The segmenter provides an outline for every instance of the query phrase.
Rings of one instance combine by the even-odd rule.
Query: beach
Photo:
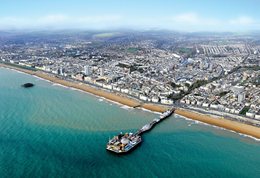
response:
[[[254,137],[258,139],[260,139],[260,128],[245,124],[239,122],[233,121],[226,119],[209,115],[202,114],[195,112],[182,109],[177,109],[175,112],[175,113],[188,118],[196,120],[202,122],[212,125],[224,128],[230,130],[247,135],[253,136]]]
[[[63,80],[40,71],[33,71],[20,68],[3,64],[0,64],[0,67],[3,67],[16,70],[22,72],[39,77],[52,82],[55,83],[87,92],[106,99],[131,107],[137,107],[149,110],[155,112],[163,112],[170,108],[169,107],[161,105],[146,103],[144,103],[136,99],[130,98],[121,94],[107,91],[81,83],[77,82],[72,82]],[[175,113],[182,116],[212,125],[220,127],[240,133],[254,137],[260,140],[260,128],[253,126],[234,121],[231,121],[227,119],[216,117],[209,115],[202,114],[184,109],[176,109]]]

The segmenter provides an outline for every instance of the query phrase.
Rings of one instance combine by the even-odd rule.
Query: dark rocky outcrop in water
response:
[[[35,85],[31,83],[26,83],[22,85],[22,87],[27,88],[33,87]]]

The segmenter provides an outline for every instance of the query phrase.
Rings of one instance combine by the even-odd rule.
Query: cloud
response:
[[[184,14],[179,14],[172,17],[172,19],[175,23],[191,25],[219,25],[220,23],[220,21],[216,19],[212,18],[206,18],[202,17],[195,13],[182,13]]]
[[[116,14],[98,14],[78,16],[74,15],[60,14],[49,14],[41,16],[31,17],[0,17],[0,29],[8,29],[12,28],[19,29],[41,28],[56,29],[68,29],[72,28],[91,29],[99,29],[122,28],[120,27],[129,28],[134,28],[138,29],[151,28],[170,29],[174,30],[195,31],[227,31],[246,30],[250,30],[259,29],[260,25],[259,21],[252,18],[248,16],[239,16],[233,19],[226,19],[214,18],[205,16],[192,12],[177,14],[170,16],[153,16],[155,17],[145,16],[138,17],[132,16],[124,16]]]
[[[22,27],[22,28],[26,26],[29,26],[30,24],[26,19],[18,17],[14,17],[10,16],[11,17],[0,17],[0,29],[5,29],[18,27]]]
[[[49,15],[37,18],[35,19],[39,22],[38,23],[46,24],[50,24],[63,23],[68,21],[71,19],[67,16],[62,14],[51,14],[53,15]]]
[[[181,14],[177,15],[172,18],[173,20],[174,21],[178,23],[186,23],[197,24],[201,21],[200,20],[197,14],[191,13],[184,13],[186,14]]]
[[[253,18],[249,16],[236,16],[238,17],[232,19],[228,18],[225,19],[221,18],[213,18],[202,16],[196,13],[180,13],[182,14],[177,14],[173,16],[170,18],[174,28],[178,28],[178,30],[201,31],[207,30],[212,31],[232,31],[255,30],[260,28],[260,21]]]
[[[123,19],[122,18],[122,17],[118,15],[101,15],[97,16],[86,16],[80,17],[77,19],[73,19],[76,21],[82,23],[93,23],[108,22],[117,22]]]
[[[104,15],[100,15],[78,16],[72,16],[61,14],[51,14],[47,15],[38,17],[0,17],[0,29],[7,28],[40,28],[44,27],[63,28],[87,28],[93,27],[100,28],[113,25],[118,25],[121,20],[122,20],[122,16],[116,15],[110,15],[108,14]]]
[[[232,19],[228,22],[232,25],[251,25],[255,23],[255,20],[250,17],[246,16],[242,16],[240,17],[239,17],[235,19]]]

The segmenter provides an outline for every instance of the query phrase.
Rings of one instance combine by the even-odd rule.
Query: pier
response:
[[[157,124],[160,123],[160,122],[173,114],[175,110],[175,108],[171,108],[173,109],[167,111],[164,113],[158,118],[153,119],[151,122],[145,125],[134,134],[136,135],[141,135],[141,134],[150,130]]]
[[[126,133],[124,134],[120,133],[120,134],[115,136],[111,139],[108,141],[106,149],[108,150],[115,153],[126,153],[133,149],[134,148],[140,143],[142,142],[142,140],[141,135],[145,132],[149,131],[150,130],[157,124],[163,120],[169,117],[175,112],[175,108],[171,108],[173,109],[168,110],[161,114],[159,118],[156,118],[154,119],[149,123],[145,125],[135,133]]]

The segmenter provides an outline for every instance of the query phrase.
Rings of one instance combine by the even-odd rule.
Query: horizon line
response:
[[[87,31],[94,32],[92,31],[101,32],[122,32],[127,31],[146,32],[152,31],[163,32],[167,32],[186,33],[251,33],[260,32],[260,29],[250,30],[219,30],[221,31],[215,30],[217,31],[211,30],[189,30],[191,31],[185,30],[181,30],[166,28],[127,28],[121,27],[123,28],[51,28],[45,27],[43,28],[6,28],[1,29],[0,27],[0,32],[40,32],[42,31],[49,32],[47,31],[52,32],[71,31]]]

